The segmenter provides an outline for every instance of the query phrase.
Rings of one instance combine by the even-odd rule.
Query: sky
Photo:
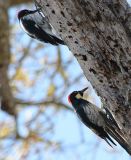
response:
[[[30,154],[26,160],[58,160],[56,159],[65,160],[101,160],[131,160],[129,156],[119,145],[113,149],[109,146],[104,141],[100,139],[94,134],[85,126],[80,122],[75,113],[60,111],[60,113],[52,118],[55,124],[55,133],[53,136],[47,133],[47,137],[53,140],[63,141],[63,151],[48,150],[41,150],[41,154],[39,158],[34,156],[35,155],[34,144],[32,147]],[[24,109],[20,114],[19,124],[20,126],[19,130],[23,136],[24,135],[28,134],[28,130],[24,126],[24,122],[30,119],[36,111],[35,107],[33,110]],[[72,91],[81,89],[91,84],[83,77],[80,82],[72,85],[66,94],[63,101],[68,104],[67,97]],[[44,81],[43,87],[36,86],[34,93],[33,91],[32,99],[40,99],[44,89],[48,86],[49,82],[44,80],[42,76],[37,83]],[[78,74],[83,73],[78,63],[74,57],[72,65],[68,69],[68,73],[72,75],[71,79],[72,78],[76,77]],[[48,46],[44,49],[44,53],[41,52],[37,53],[36,58],[41,58],[47,51],[50,55],[51,59],[54,57],[57,51],[56,47],[50,45],[46,45]],[[33,79],[33,69],[38,67],[37,61],[33,60],[33,62],[30,58],[25,61],[23,65],[24,67],[30,69],[28,70],[32,72],[31,76]],[[66,46],[61,46],[62,55],[65,62],[73,55]],[[25,33],[22,40],[17,43],[14,39],[15,47],[11,50],[13,50],[22,43],[23,46],[28,42],[29,38]],[[92,101],[100,107],[101,103],[99,97],[97,97],[95,91],[91,89]],[[17,154],[16,150],[19,149],[14,147],[14,150],[11,151],[10,157],[6,158],[9,160],[15,156],[15,159],[18,160],[20,159],[20,154]],[[28,98],[32,93],[32,89],[27,91],[16,96],[24,99]],[[14,22],[14,18],[16,14],[16,8],[12,8],[9,13],[11,18],[10,22],[13,24]],[[1,112],[0,115],[0,120],[9,118],[5,113]],[[55,80],[56,82],[61,83],[58,76]],[[42,144],[38,144],[38,148],[42,149]],[[10,74],[13,74],[13,66],[10,72]],[[50,115],[52,109],[46,112]],[[35,41],[36,44],[39,44],[39,42]],[[127,1],[131,4],[131,0]],[[75,67],[76,72],[73,71]],[[24,87],[20,85],[21,89]],[[22,8],[26,8],[23,5]],[[18,57],[21,55],[17,55]],[[17,24],[18,26],[18,21]]]
[[[131,0],[127,0],[127,1],[131,6]]]

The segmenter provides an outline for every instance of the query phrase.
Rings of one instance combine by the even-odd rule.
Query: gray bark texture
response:
[[[42,12],[48,17],[49,21],[53,26],[57,32],[62,38],[66,43],[69,48],[77,59],[84,73],[87,78],[92,84],[97,91],[100,96],[105,99],[105,103],[108,108],[113,114],[118,123],[121,127],[128,142],[127,146],[127,152],[131,154],[131,9],[125,0],[36,0],[43,7]]]

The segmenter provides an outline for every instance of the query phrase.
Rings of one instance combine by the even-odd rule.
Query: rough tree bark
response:
[[[128,141],[128,148],[127,152],[131,154],[131,110],[131,9],[125,0],[72,0],[65,1],[63,0],[36,0],[43,8],[43,12],[48,18],[50,22],[54,27],[58,33],[67,44],[70,49],[77,59],[87,78],[92,84],[97,91],[100,96],[105,99],[108,107],[115,117],[117,121],[121,127]]]

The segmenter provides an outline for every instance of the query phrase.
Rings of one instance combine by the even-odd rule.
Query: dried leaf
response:
[[[47,92],[47,96],[51,97],[52,96],[54,95],[55,89],[55,85],[53,84],[52,83],[49,87]]]

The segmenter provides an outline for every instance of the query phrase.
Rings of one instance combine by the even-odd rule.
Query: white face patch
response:
[[[88,92],[84,92],[83,97],[83,99],[88,101],[90,98],[90,96],[86,93]]]
[[[78,93],[76,96],[77,99],[79,99],[83,97]]]
[[[82,97],[79,93],[76,95],[77,100],[78,99],[83,99],[87,101],[88,100],[88,96],[85,94],[84,93]]]

